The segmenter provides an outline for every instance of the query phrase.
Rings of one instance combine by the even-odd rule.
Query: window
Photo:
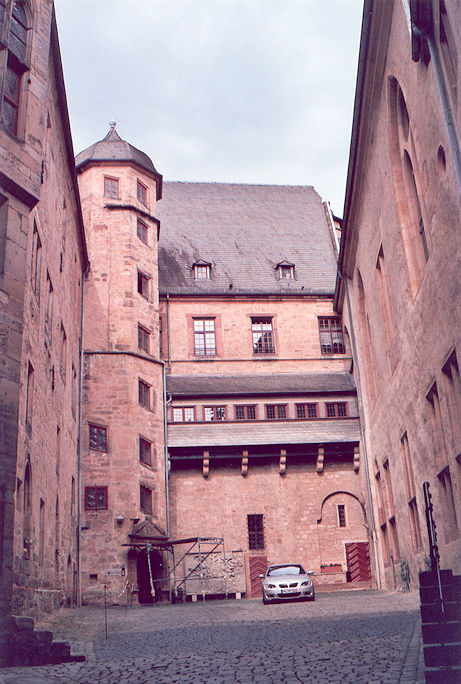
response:
[[[414,550],[420,549],[422,545],[420,527],[418,510],[417,505],[416,498],[414,498],[408,503],[409,507],[410,529],[411,533],[412,545]]]
[[[26,65],[27,45],[27,20],[23,2],[15,1],[13,5],[11,18],[6,34],[8,49],[3,87],[3,100],[1,104],[1,118],[7,131],[14,136],[18,135],[21,93],[21,82],[24,72],[28,70]],[[8,24],[7,12],[2,0],[0,7],[1,18]],[[0,21],[0,31],[3,27]]]
[[[235,408],[235,418],[238,420],[256,420],[256,405],[236,405]]]
[[[150,335],[149,331],[140,325],[138,325],[138,348],[149,354],[149,341]]]
[[[216,349],[215,320],[211,318],[209,319],[194,319],[193,323],[194,325],[194,353],[199,356],[216,355]]]
[[[326,414],[328,418],[335,417],[347,417],[347,402],[335,402],[333,403],[326,403]]]
[[[321,353],[325,355],[330,354],[344,354],[345,352],[341,322],[339,318],[325,317],[319,317],[319,333],[320,337]]]
[[[40,237],[35,222],[34,224],[32,254],[32,266],[31,270],[32,286],[35,295],[39,298],[40,294],[41,274],[42,248]]]
[[[149,295],[149,278],[140,271],[138,269],[137,276],[137,289],[138,293],[142,295],[144,298],[148,299]]]
[[[89,424],[89,449],[96,450],[102,452],[107,452],[107,428],[103,427],[97,425]]]
[[[282,280],[289,279],[294,279],[295,275],[295,269],[294,264],[289,263],[285,262],[277,265],[277,272],[278,278]]]
[[[140,506],[141,510],[147,513],[152,513],[152,490],[142,485],[140,487]]]
[[[343,504],[338,504],[337,506],[338,522],[338,526],[342,528],[346,527],[346,516],[345,505]]]
[[[142,204],[146,206],[147,204],[147,189],[145,185],[143,185],[138,179],[137,184],[137,198]]]
[[[299,418],[317,418],[317,403],[308,403],[306,404],[296,404],[296,417]]]
[[[262,514],[248,514],[247,517],[248,531],[249,545],[249,549],[264,549],[264,539],[263,516]]]
[[[139,460],[143,463],[148,464],[146,465],[151,465],[151,443],[143,438],[139,437]]]
[[[201,263],[199,264],[194,264],[193,268],[194,274],[194,279],[210,279],[211,271],[211,264]]]
[[[150,409],[150,386],[139,378],[138,383],[138,399],[139,403],[146,408]]]
[[[139,219],[137,219],[137,236],[141,241],[147,245],[148,243],[148,228],[146,224],[142,221]]]
[[[434,445],[435,459],[438,471],[446,461],[446,456],[444,435],[442,422],[437,384],[435,381],[426,395],[430,408],[430,419],[432,427]]]
[[[443,497],[443,503],[445,522],[445,539],[447,542],[453,540],[454,536],[458,536],[457,531],[457,520],[455,502],[452,481],[449,467],[448,466],[440,472],[438,476],[442,491]]]
[[[53,305],[53,288],[50,276],[47,271],[46,282],[46,294],[45,317],[45,330],[51,338],[52,325]]]
[[[387,459],[383,464],[384,479],[386,486],[386,491],[387,513],[391,518],[394,514],[394,504],[392,484],[390,470],[389,462]]]
[[[265,406],[266,416],[267,419],[282,419],[287,417],[287,405],[274,405],[270,404]]]
[[[71,372],[71,383],[72,381],[71,390],[71,413],[74,420],[76,420],[77,408],[77,378],[76,369],[72,363]]]
[[[399,542],[398,538],[397,527],[395,517],[391,517],[389,521],[390,536],[391,536],[392,551],[394,560],[398,559],[400,556]]]
[[[443,367],[443,381],[449,417],[449,424],[455,452],[457,456],[461,453],[461,380],[456,352],[454,349],[449,356]]]
[[[34,369],[31,363],[29,361],[28,364],[27,387],[26,390],[26,427],[29,432],[32,427],[33,402],[34,384]]]
[[[67,338],[65,330],[63,325],[61,322],[61,340],[60,363],[60,372],[63,380],[65,383],[66,375],[67,351]]]
[[[403,467],[405,488],[408,504],[410,528],[413,549],[416,550],[422,546],[419,518],[414,481],[413,471],[410,451],[407,433],[404,433],[401,439],[401,452]]]
[[[104,195],[106,198],[117,199],[119,198],[119,180],[114,178],[104,177]]]
[[[107,485],[102,487],[85,487],[85,510],[106,510],[108,501],[107,492]]]
[[[204,407],[204,421],[224,421],[226,418],[226,406],[214,406],[212,407]]]
[[[173,422],[193,422],[195,419],[195,411],[194,407],[173,407],[172,412]]]
[[[273,353],[275,352],[272,322],[272,318],[267,317],[263,318],[257,317],[252,317],[251,320],[252,330],[253,352],[256,353]]]

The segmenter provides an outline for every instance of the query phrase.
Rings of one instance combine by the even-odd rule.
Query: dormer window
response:
[[[194,264],[193,269],[194,279],[201,280],[206,279],[210,279],[211,273],[211,264],[206,262],[202,261]]]
[[[286,261],[278,263],[276,267],[277,278],[280,280],[293,280],[295,277],[295,265]]]

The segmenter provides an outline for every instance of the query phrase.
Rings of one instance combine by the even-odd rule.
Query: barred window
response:
[[[148,228],[146,224],[142,221],[139,219],[137,219],[137,236],[143,243],[148,244]]]
[[[138,324],[138,348],[149,354],[149,341],[150,335],[149,331],[142,326]]]
[[[90,424],[89,427],[89,449],[95,450],[103,452],[107,452],[107,428],[96,425]]]
[[[338,504],[337,508],[338,518],[338,523],[339,527],[346,527],[346,516],[345,505],[343,504]]]
[[[327,417],[347,417],[347,402],[336,402],[334,403],[326,403],[326,409]]]
[[[108,501],[107,500],[107,485],[102,487],[85,487],[85,510],[106,510]]]
[[[248,531],[249,545],[249,549],[265,549],[264,537],[263,518],[263,514],[248,514],[247,517]]]
[[[139,403],[146,408],[150,408],[150,386],[142,380],[138,380],[138,399]]]
[[[204,421],[224,421],[226,418],[226,406],[214,406],[212,407],[204,407]]]
[[[297,418],[317,418],[317,403],[308,403],[306,404],[296,404],[296,410]]]

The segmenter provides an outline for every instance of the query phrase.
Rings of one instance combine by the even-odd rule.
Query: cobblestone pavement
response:
[[[87,662],[25,668],[5,668],[0,671],[0,684],[44,684],[49,682],[117,684],[154,682],[160,684],[209,684],[302,682],[317,683],[363,684],[424,682],[418,595],[414,593],[360,591],[317,594],[316,602],[280,604],[264,606],[260,600],[216,601],[170,605],[114,607],[107,610],[108,636],[105,640],[104,609],[88,608],[58,613],[41,622],[39,628],[53,629],[54,639],[71,641],[72,652],[86,654]]]

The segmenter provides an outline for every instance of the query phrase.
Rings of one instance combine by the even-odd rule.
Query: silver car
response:
[[[259,575],[262,579],[263,603],[267,604],[273,601],[280,600],[315,600],[315,595],[313,582],[310,576],[314,571],[306,572],[302,566],[298,564],[283,564],[269,566],[265,575]]]

